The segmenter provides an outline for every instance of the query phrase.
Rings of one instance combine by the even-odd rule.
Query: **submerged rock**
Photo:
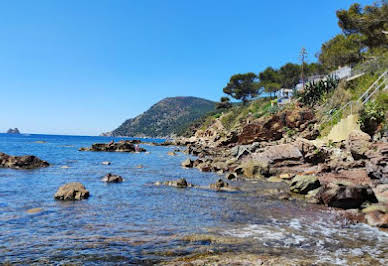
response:
[[[180,178],[180,179],[169,181],[161,182],[157,182],[154,184],[158,186],[162,185],[169,186],[173,187],[180,188],[194,187],[194,185],[190,183],[189,184],[185,178]]]
[[[137,140],[121,140],[123,141],[115,142],[111,141],[110,143],[96,143],[91,145],[93,146],[89,147],[85,148],[85,147],[79,149],[79,151],[86,151],[107,152],[143,152],[147,151],[145,149],[138,146],[139,141]]]
[[[124,179],[121,176],[112,174],[110,173],[109,173],[103,177],[102,180],[103,182],[112,183],[118,183],[123,182]]]
[[[37,157],[32,155],[20,156],[14,156],[8,155],[4,153],[0,153],[0,167],[4,168],[23,169],[32,169],[44,167],[48,167],[49,163],[45,161],[40,159]]]
[[[177,154],[175,152],[171,151],[167,153],[169,156],[176,156]]]
[[[320,183],[317,177],[309,175],[296,175],[291,181],[290,190],[293,192],[301,194],[306,194],[310,191],[316,189],[320,187]]]
[[[210,184],[210,189],[215,189],[213,190],[219,191],[229,186],[229,184],[221,179],[218,179],[215,184]]]
[[[32,209],[28,209],[26,212],[29,214],[34,214],[39,213],[43,211],[43,208],[30,208]]]
[[[66,200],[64,201],[71,200],[78,200],[87,199],[89,196],[89,191],[87,190],[86,189],[84,185],[78,182],[72,182],[61,186],[57,191],[54,196],[55,199],[60,200]]]

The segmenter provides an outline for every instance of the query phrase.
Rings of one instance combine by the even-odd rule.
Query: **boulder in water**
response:
[[[118,183],[123,182],[124,179],[121,176],[112,174],[110,173],[109,173],[103,177],[102,180],[103,182],[112,183]]]
[[[216,190],[216,191],[220,191],[223,188],[225,188],[229,186],[229,184],[221,179],[219,179],[215,182],[217,183],[211,184],[210,183],[210,188]]]
[[[59,188],[56,193],[55,192],[54,198],[58,200],[65,200],[63,201],[73,200],[71,201],[78,200],[87,199],[89,196],[89,191],[87,190],[86,189],[84,185],[78,182],[72,182],[64,185],[60,187]]]
[[[139,141],[137,140],[121,140],[123,141],[115,142],[111,141],[110,143],[96,143],[91,145],[93,146],[89,147],[83,147],[78,150],[80,151],[86,151],[107,152],[143,152],[147,151],[145,149],[138,146]]]
[[[169,186],[173,187],[180,188],[194,187],[194,185],[190,183],[189,184],[185,178],[181,178],[179,179],[170,181],[160,182],[156,182],[155,185],[162,185]]]
[[[8,155],[4,153],[0,153],[0,167],[4,168],[23,169],[32,169],[44,167],[48,167],[49,163],[45,161],[40,159],[37,157],[32,155],[18,156],[14,156]]]
[[[193,166],[193,162],[192,160],[188,158],[189,159],[187,159],[181,163],[182,167],[188,168],[192,168]]]

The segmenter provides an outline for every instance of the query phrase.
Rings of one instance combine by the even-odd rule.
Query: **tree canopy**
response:
[[[258,93],[257,78],[256,74],[249,72],[250,73],[240,74],[236,74],[231,77],[230,80],[226,86],[223,90],[224,93],[229,95],[234,98],[239,100],[241,99],[245,104],[248,99],[248,98],[257,96]]]
[[[294,88],[297,83],[298,85],[300,78],[301,70],[301,66],[297,64],[289,63],[286,64],[279,68],[280,81],[281,85],[284,88]]]
[[[325,66],[329,69],[333,69],[345,65],[359,62],[362,58],[361,50],[365,47],[362,43],[364,38],[359,34],[343,35],[345,34],[338,34],[337,36],[323,44],[321,48],[321,52],[319,56],[319,61]]]
[[[264,71],[259,73],[259,87],[263,87],[265,91],[271,94],[271,93],[275,93],[277,91],[281,88],[281,80],[280,76],[279,71],[271,67],[267,67]]]
[[[228,97],[221,97],[220,100],[220,102],[216,104],[216,109],[227,109],[231,107],[232,107],[232,103],[231,105],[230,100]]]
[[[362,8],[360,4],[356,3],[350,6],[349,10],[338,10],[336,14],[338,18],[338,25],[343,31],[344,35],[362,34],[365,38],[361,41],[370,48],[380,47],[381,46],[388,47],[388,38],[384,32],[388,31],[388,2],[384,0],[379,3],[376,3],[372,5],[368,5]]]

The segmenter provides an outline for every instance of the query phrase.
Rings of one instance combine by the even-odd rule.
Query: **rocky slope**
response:
[[[119,127],[113,131],[112,131],[110,135],[115,136],[124,136],[141,137],[145,136],[152,137],[164,137],[174,135],[178,133],[185,128],[193,121],[199,118],[205,114],[215,109],[215,103],[211,101],[194,97],[174,97],[170,98],[165,98],[154,105],[148,110],[139,116],[127,120]]]
[[[182,165],[189,168],[194,167],[204,172],[213,171],[223,175],[231,182],[236,179],[258,179],[270,182],[283,182],[289,185],[288,191],[280,191],[277,196],[282,199],[287,200],[294,198],[303,199],[311,203],[324,205],[345,210],[343,214],[351,219],[368,223],[373,226],[388,227],[388,150],[387,135],[378,140],[373,139],[367,134],[359,130],[353,130],[345,141],[324,144],[314,141],[320,133],[314,110],[308,108],[300,107],[297,103],[290,108],[286,108],[272,115],[255,118],[249,115],[235,127],[227,130],[222,122],[224,115],[216,119],[205,128],[199,128],[191,138],[181,138],[175,140],[175,144],[187,146],[186,153],[198,156],[196,160],[186,160]]]

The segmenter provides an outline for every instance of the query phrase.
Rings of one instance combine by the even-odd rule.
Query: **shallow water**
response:
[[[203,173],[194,169],[181,169],[180,164],[187,156],[178,152],[178,156],[167,156],[167,153],[175,148],[143,145],[151,154],[78,152],[78,148],[97,142],[109,142],[111,138],[37,135],[14,135],[0,134],[0,152],[16,155],[33,154],[49,162],[51,166],[43,169],[29,170],[0,169],[0,262],[31,264],[51,263],[58,264],[73,263],[94,264],[150,264],[169,261],[186,255],[213,252],[248,252],[254,254],[268,254],[302,260],[307,259],[318,264],[388,265],[388,237],[386,233],[362,224],[352,225],[331,210],[318,206],[296,201],[281,201],[266,195],[264,191],[283,185],[257,182],[234,183],[244,189],[240,192],[230,193],[219,193],[204,189],[181,189],[152,186],[152,182],[170,180],[185,177],[190,183],[206,186],[220,177],[213,173]],[[59,186],[72,181],[82,182],[91,193],[90,199],[78,202],[62,202],[53,200],[53,196]],[[123,176],[125,180],[122,184],[104,184],[100,179],[109,172]],[[33,208],[42,208],[36,213],[26,212]],[[112,162],[110,166],[102,165],[102,160]],[[213,236],[212,240],[208,240],[205,236]],[[145,168],[136,168],[141,163]],[[35,141],[47,141],[42,144]]]

